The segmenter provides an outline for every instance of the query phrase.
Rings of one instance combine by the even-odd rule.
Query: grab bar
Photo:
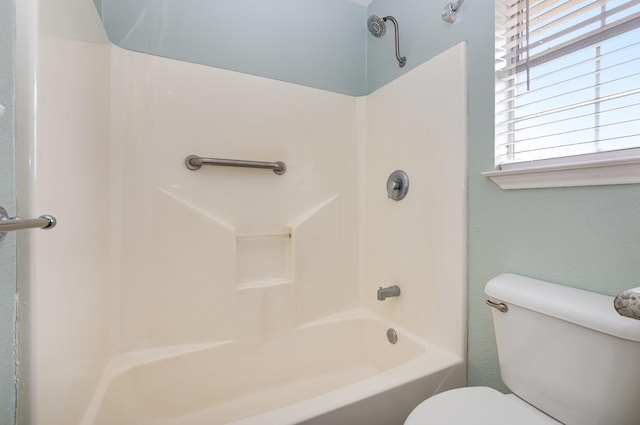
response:
[[[255,161],[230,159],[210,158],[201,157],[196,155],[190,155],[185,158],[185,164],[188,169],[193,170],[198,170],[203,165],[225,166],[234,167],[241,167],[252,168],[269,169],[273,170],[275,174],[281,175],[286,172],[286,165],[283,161],[269,162]]]
[[[12,231],[35,228],[48,229],[54,228],[58,221],[52,215],[43,215],[38,218],[32,219],[24,219],[17,217],[10,218],[6,210],[2,207],[0,207],[0,240],[6,236],[7,232]]]

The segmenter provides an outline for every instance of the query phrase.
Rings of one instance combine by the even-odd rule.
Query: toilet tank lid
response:
[[[640,320],[633,319],[619,315],[614,308],[614,297],[531,278],[515,274],[508,273],[499,275],[488,282],[485,288],[485,293],[495,300],[521,307],[620,338],[640,342]]]

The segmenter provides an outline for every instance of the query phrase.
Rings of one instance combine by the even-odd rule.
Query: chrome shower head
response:
[[[392,16],[386,16],[382,18],[376,15],[373,15],[368,18],[368,28],[372,35],[379,38],[385,35],[386,29],[386,22],[387,20],[391,21],[394,25],[395,29],[395,42],[396,58],[398,61],[400,67],[404,67],[406,63],[406,57],[401,56],[399,52],[399,26],[397,20]]]
[[[384,19],[376,15],[373,15],[368,18],[368,29],[375,37],[380,38],[385,34],[386,30],[386,25]]]

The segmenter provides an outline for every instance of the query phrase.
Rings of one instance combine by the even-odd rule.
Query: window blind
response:
[[[509,164],[535,161],[640,148],[640,0],[496,0],[496,165],[507,169]]]

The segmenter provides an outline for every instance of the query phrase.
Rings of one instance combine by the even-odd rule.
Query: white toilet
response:
[[[487,303],[493,306],[493,315],[502,379],[514,394],[505,395],[489,387],[474,387],[455,389],[438,394],[426,400],[416,407],[405,421],[405,425],[608,425],[640,425],[640,321],[619,316],[613,306],[613,297],[606,296],[512,274],[503,274],[489,281],[485,289],[490,298]]]

